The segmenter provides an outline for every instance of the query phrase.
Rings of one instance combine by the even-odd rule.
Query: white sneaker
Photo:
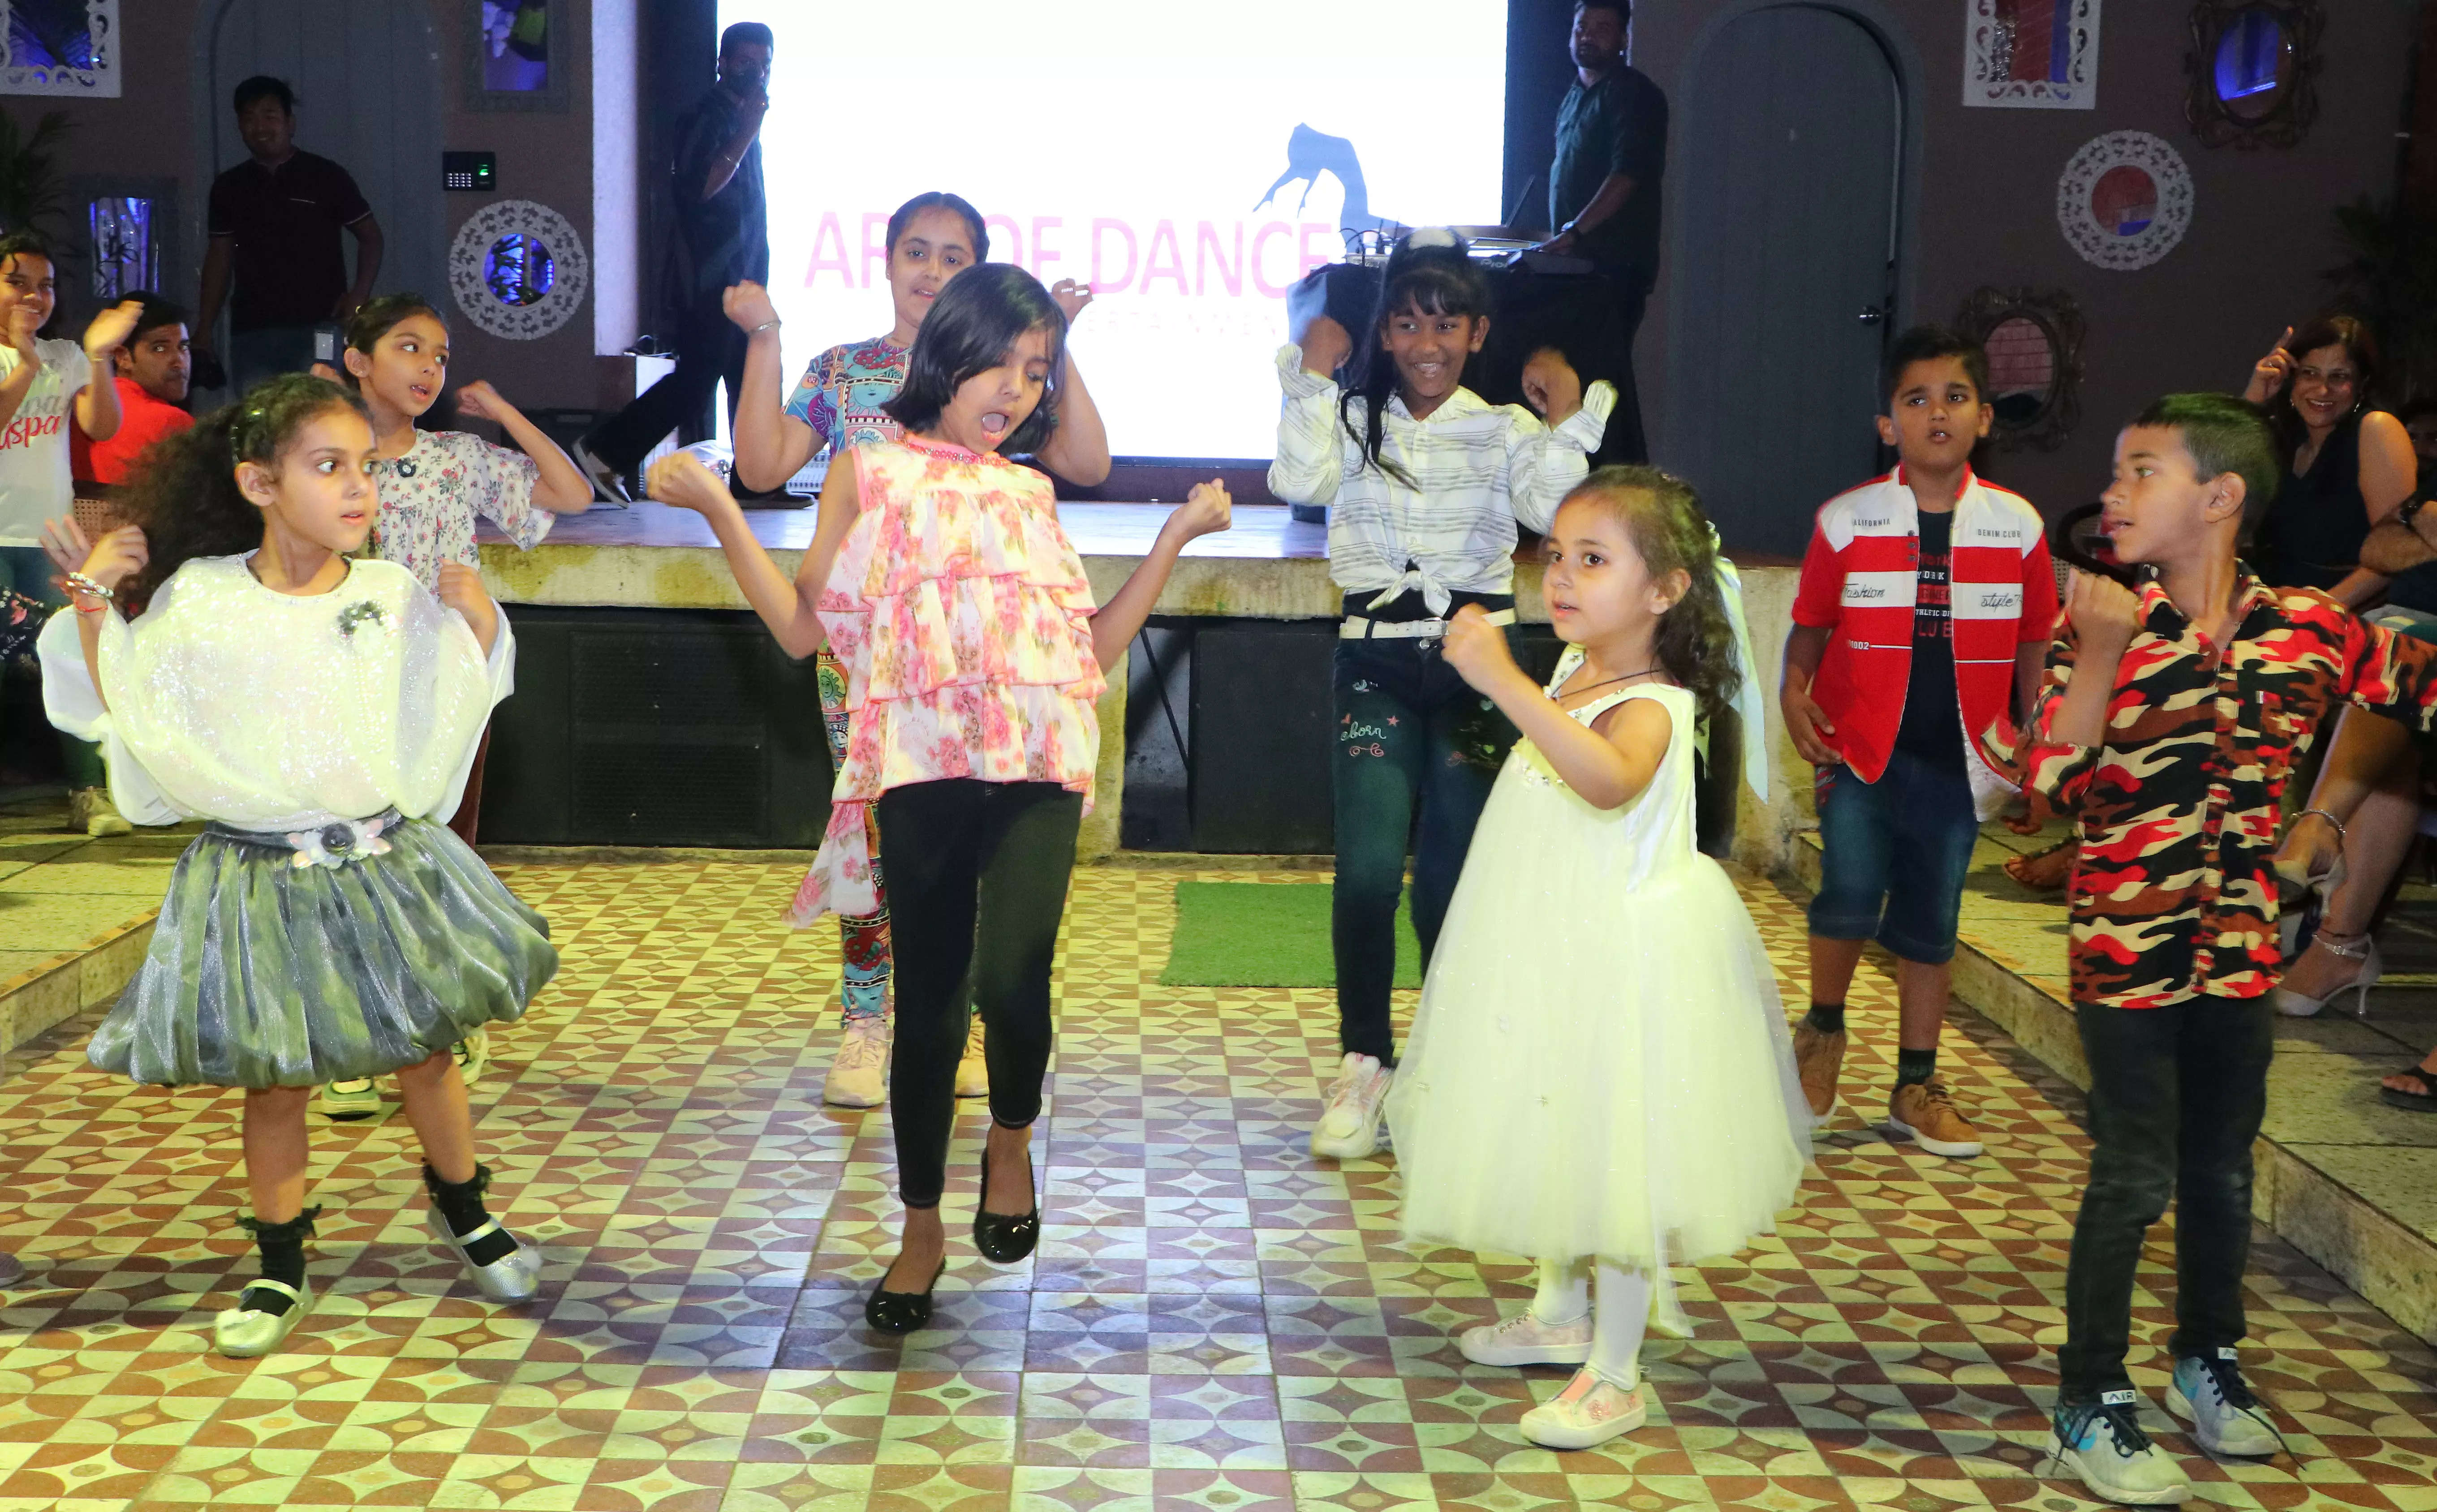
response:
[[[1639,1384],[1628,1393],[1587,1368],[1580,1369],[1559,1397],[1523,1415],[1519,1426],[1527,1440],[1541,1447],[1559,1450],[1587,1450],[1644,1425],[1648,1416],[1645,1389]]]
[[[1311,1153],[1317,1157],[1343,1160],[1367,1157],[1376,1153],[1379,1144],[1379,1127],[1384,1100],[1393,1083],[1393,1072],[1374,1057],[1348,1051],[1343,1057],[1341,1071],[1330,1090],[1324,1114],[1311,1138]]]
[[[885,1017],[849,1018],[838,1049],[823,1084],[823,1103],[843,1107],[865,1108],[879,1105],[884,1100],[890,1038],[888,1023]]]
[[[570,449],[571,458],[594,487],[596,498],[623,506],[631,504],[633,500],[624,481],[614,468],[594,454],[585,440],[577,440]]]
[[[2170,1410],[2192,1424],[2194,1439],[2209,1453],[2233,1457],[2270,1457],[2286,1447],[2267,1416],[2266,1409],[2241,1378],[2234,1347],[2222,1347],[2214,1359],[2193,1356],[2177,1360],[2165,1400]]]
[[[77,790],[70,795],[71,826],[94,839],[131,834],[132,826],[115,808],[106,789],[98,787]]]
[[[2079,1475],[2092,1491],[2105,1500],[2134,1505],[2177,1504],[2188,1500],[2192,1489],[2177,1464],[2153,1445],[2136,1422],[2136,1393],[2128,1389],[2107,1392],[2099,1403],[2062,1408],[2056,1416],[2050,1454]]]
[[[377,1116],[381,1109],[381,1100],[376,1084],[368,1078],[347,1081],[334,1081],[324,1085],[319,1094],[319,1108],[325,1116],[336,1121],[353,1121]]]
[[[960,1098],[986,1098],[991,1090],[985,1052],[985,1031],[980,1015],[976,1013],[972,1016],[968,1035],[956,1077],[955,1095]]]
[[[1464,1331],[1456,1340],[1460,1351],[1467,1361],[1486,1366],[1581,1365],[1588,1362],[1593,1328],[1589,1314],[1568,1324],[1552,1325],[1539,1321],[1527,1306],[1526,1312],[1497,1324],[1478,1326]]]
[[[464,1084],[470,1087],[479,1080],[488,1064],[487,1029],[476,1029],[453,1048],[452,1054]]]

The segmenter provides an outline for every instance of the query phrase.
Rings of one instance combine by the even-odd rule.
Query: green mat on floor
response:
[[[1337,984],[1330,925],[1333,887],[1325,883],[1256,883],[1182,881],[1176,887],[1177,919],[1169,959],[1159,979],[1162,984],[1284,987],[1328,987]],[[1411,989],[1421,984],[1420,953],[1407,903],[1399,902],[1395,986]]]

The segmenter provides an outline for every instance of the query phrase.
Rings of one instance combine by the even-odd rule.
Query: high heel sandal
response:
[[[1040,1235],[1040,1208],[1036,1192],[1030,1212],[1020,1215],[994,1214],[986,1209],[990,1164],[986,1146],[982,1165],[982,1183],[973,1224],[973,1243],[981,1254],[992,1262],[1000,1264],[1016,1264],[1033,1253]]]
[[[867,1325],[880,1332],[895,1335],[910,1334],[925,1327],[932,1317],[934,1294],[946,1267],[946,1260],[943,1257],[929,1284],[921,1293],[895,1293],[885,1290],[885,1274],[881,1284],[868,1299],[865,1311]]]
[[[2312,999],[2280,985],[2273,994],[2273,1003],[2278,1013],[2287,1017],[2305,1017],[2317,1016],[2324,1006],[2348,992],[2356,994],[2353,1011],[2357,1017],[2366,1017],[2367,991],[2377,983],[2382,974],[2382,961],[2374,938],[2365,932],[2347,944],[2341,944],[2323,927],[2315,936],[2313,942],[2341,959],[2361,963],[2356,979],[2334,988],[2322,998]]]

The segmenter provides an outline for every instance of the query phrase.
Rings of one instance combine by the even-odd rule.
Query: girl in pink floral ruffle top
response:
[[[863,810],[876,805],[896,952],[896,1050],[891,1095],[905,1227],[902,1251],[866,1305],[867,1321],[884,1332],[909,1332],[926,1324],[946,1252],[938,1209],[953,1116],[955,1072],[966,1035],[964,980],[986,1024],[992,1119],[973,1239],[986,1259],[1011,1264],[1032,1252],[1040,1231],[1028,1149],[1051,1046],[1050,973],[1079,821],[1089,803],[1098,754],[1097,698],[1190,540],[1229,526],[1231,500],[1217,481],[1196,487],[1120,591],[1096,610],[1079,558],[1059,523],[1049,478],[1001,455],[1035,451],[1055,425],[1065,318],[1042,284],[1013,265],[980,264],[945,285],[918,333],[903,391],[885,408],[905,427],[903,441],[861,445],[833,459],[824,479],[816,535],[791,582],[758,544],[725,483],[684,453],[652,469],[651,495],[706,515],[746,598],[791,656],[807,657],[827,641],[847,669],[850,739],[823,846],[790,916],[796,924],[875,907]]]

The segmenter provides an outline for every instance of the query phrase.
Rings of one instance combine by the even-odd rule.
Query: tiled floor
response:
[[[1466,1367],[1448,1333],[1521,1303],[1519,1261],[1397,1246],[1393,1163],[1315,1166],[1303,1145],[1334,1044],[1327,993],[1158,988],[1177,872],[1109,867],[1079,872],[1061,970],[1062,1026],[1052,1111],[1042,1129],[1046,1238],[1031,1262],[1002,1271],[956,1243],[936,1329],[901,1342],[868,1337],[858,1320],[891,1211],[886,1116],[821,1108],[835,937],[777,923],[795,876],[780,866],[689,864],[508,868],[512,883],[553,920],[567,967],[523,1025],[500,1032],[476,1108],[503,1208],[549,1260],[543,1296],[524,1311],[491,1310],[420,1234],[406,1133],[396,1122],[317,1129],[319,1308],[281,1356],[244,1364],[207,1351],[209,1317],[246,1273],[233,1095],[131,1089],[82,1068],[79,1019],[11,1058],[0,1097],[0,1245],[26,1252],[48,1289],[9,1294],[0,1311],[0,1511],[282,1503],[702,1509],[1061,1506],[1627,1506],[2081,1508],[2078,1487],[2033,1479],[2060,1329],[2057,1294],[2084,1153],[2062,1085],[1971,1023],[1949,1037],[1950,1072],[1993,1141],[1988,1157],[1954,1164],[1889,1145],[1848,1113],[1820,1144],[1820,1170],[1774,1242],[1680,1277],[1697,1335],[1645,1351],[1660,1406],[1650,1426],[1598,1451],[1560,1456],[1523,1444],[1516,1419],[1562,1375]],[[2209,1502],[2272,1508],[2437,1508],[2437,1413],[2429,1352],[2272,1240],[2254,1251],[2252,1364],[2296,1451],[2270,1464],[2192,1465]],[[1856,1004],[1870,1113],[1891,1055],[1889,985],[1868,967]],[[1798,965],[1801,916],[1783,894],[1747,890],[1780,965]],[[949,1197],[952,1237],[972,1208],[980,1113],[968,1113]],[[2153,1343],[2168,1320],[2170,1277],[2151,1268],[2137,1322]]]

